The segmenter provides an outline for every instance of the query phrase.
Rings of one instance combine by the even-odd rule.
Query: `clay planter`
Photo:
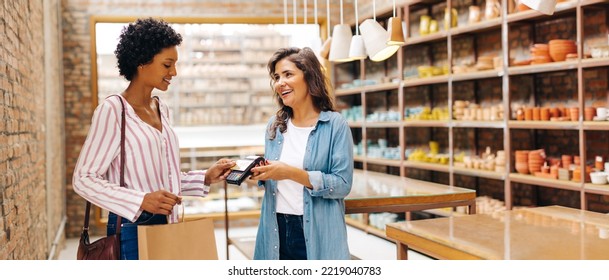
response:
[[[540,120],[545,121],[549,121],[550,119],[550,109],[546,107],[542,107],[540,110]]]
[[[579,108],[577,107],[573,107],[569,109],[569,114],[571,121],[579,121]]]
[[[533,120],[533,108],[527,107],[528,108],[524,108],[524,119],[525,121],[529,121]]]
[[[555,107],[554,108],[550,108],[550,118],[556,118],[560,117],[560,109]]]
[[[596,114],[596,108],[594,107],[586,107],[584,113],[584,119],[587,121],[592,121]]]
[[[541,119],[540,112],[540,108],[538,107],[534,107],[533,110],[533,120],[536,121],[540,121]]]

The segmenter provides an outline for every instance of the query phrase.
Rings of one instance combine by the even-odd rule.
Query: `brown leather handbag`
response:
[[[85,219],[85,224],[81,234],[77,252],[77,260],[116,260],[120,259],[120,226],[118,226],[116,234],[104,237],[97,240],[90,244],[88,229],[89,221],[89,214],[91,203],[87,201]],[[120,221],[121,217],[119,216],[117,220],[117,224],[120,225]]]
[[[121,221],[121,217],[117,215],[117,225],[116,234],[101,238],[91,243],[89,237],[89,217],[91,204],[88,200],[86,203],[86,210],[83,230],[82,230],[77,251],[77,260],[116,260],[120,259],[120,241]],[[120,158],[121,162],[120,179],[120,185],[124,187],[124,169],[125,153],[124,149],[125,145],[125,110],[123,102],[121,98],[117,96],[120,99],[122,107],[121,119],[121,153]]]

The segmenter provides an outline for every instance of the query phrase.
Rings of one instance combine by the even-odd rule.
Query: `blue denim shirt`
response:
[[[344,198],[348,195],[351,189],[353,176],[353,140],[351,131],[345,119],[337,112],[324,111],[320,113],[316,126],[310,134],[307,143],[303,166],[308,173],[310,181],[314,187],[314,191],[303,186],[304,207],[303,224],[307,253],[307,259],[350,259],[350,253],[348,247],[345,214]],[[255,247],[254,259],[279,260],[279,241],[276,211],[277,180],[268,180],[259,182],[265,189]],[[265,158],[269,160],[279,160],[284,136],[277,130],[275,139],[269,140],[268,128],[274,121],[275,116],[268,122],[265,144]]]

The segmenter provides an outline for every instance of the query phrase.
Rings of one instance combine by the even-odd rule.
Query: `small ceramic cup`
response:
[[[600,108],[596,108],[596,114],[598,118],[606,118],[608,113],[608,109],[603,107],[598,107]]]

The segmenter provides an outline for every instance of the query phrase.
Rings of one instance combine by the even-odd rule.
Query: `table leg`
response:
[[[475,214],[476,214],[476,205],[475,201],[473,202],[469,205],[469,213],[470,215]]]
[[[398,241],[396,242],[397,252],[397,259],[400,260],[407,260],[408,258],[408,245],[404,243]]]

